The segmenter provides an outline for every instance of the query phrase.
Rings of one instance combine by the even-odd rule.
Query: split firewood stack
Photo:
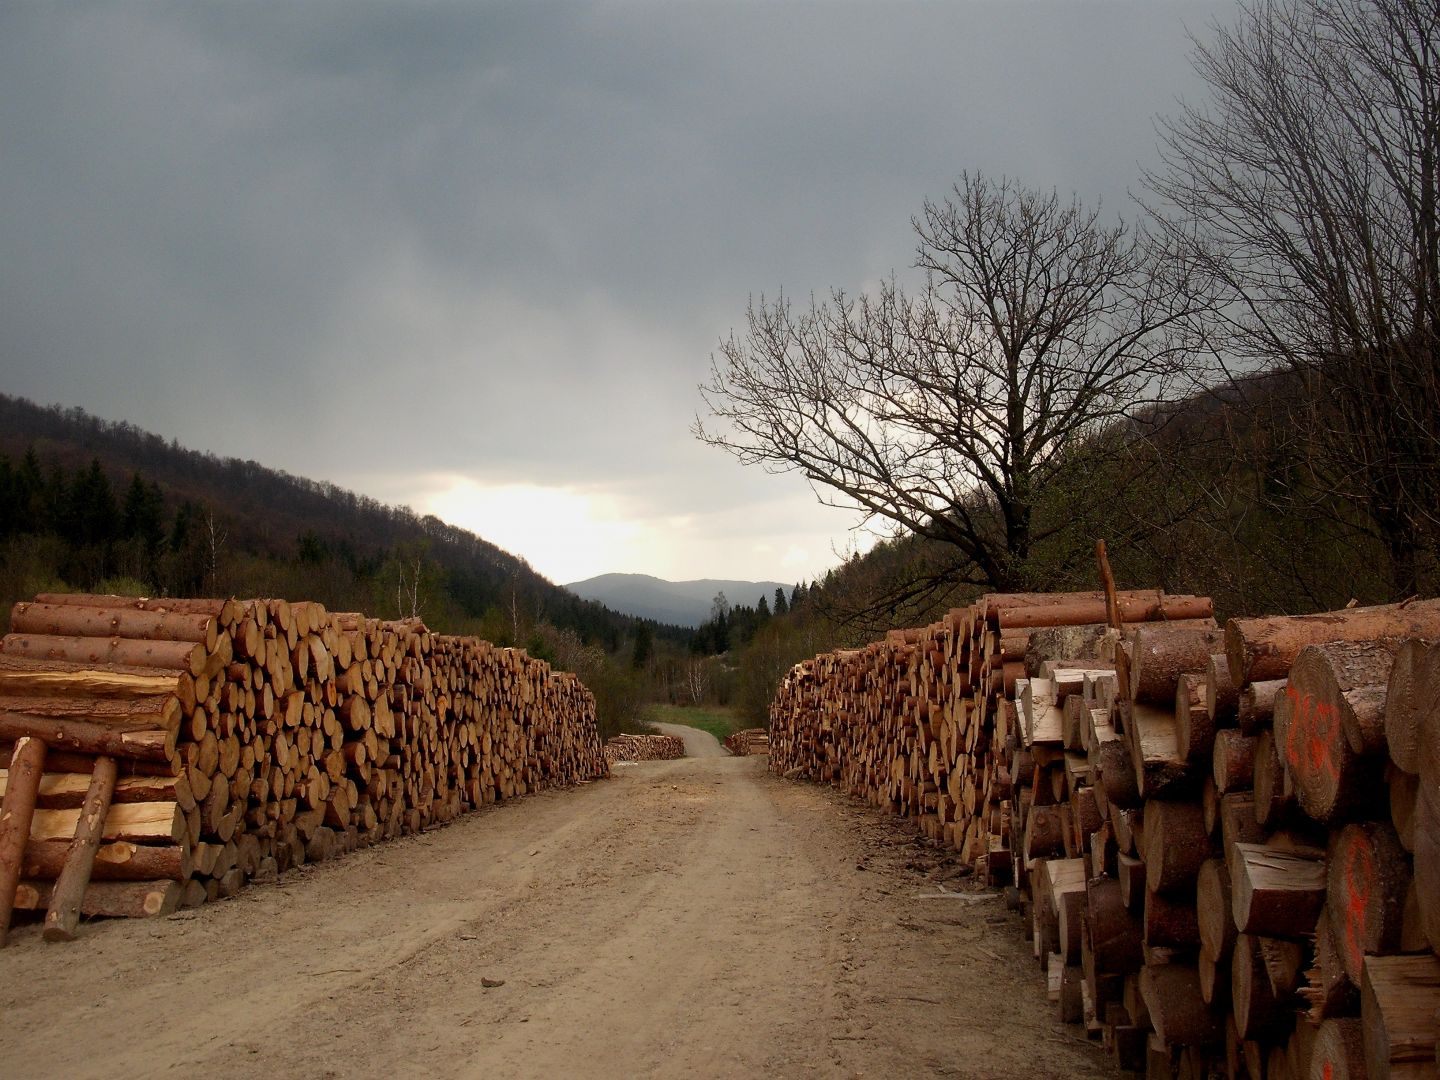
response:
[[[981,864],[994,882],[1013,880],[1039,963],[1062,1018],[1081,1023],[1112,1050],[1122,1068],[1155,1076],[1338,1077],[1436,1075],[1440,968],[1440,645],[1440,600],[1304,616],[1230,620],[1222,633],[1199,603],[1162,621],[1134,624],[1122,600],[1118,619],[1031,633],[1023,648],[1005,642],[1009,626],[1044,617],[1037,612],[999,619],[1001,671],[1006,690],[990,733],[990,770],[1009,782]],[[777,699],[772,733],[776,771],[816,776],[796,760],[794,748],[820,746],[842,759],[868,737],[850,729],[853,701],[820,658],[796,669]],[[960,708],[943,695],[932,702],[946,716]],[[977,855],[973,835],[962,850]],[[914,710],[898,697],[896,712]]]
[[[604,746],[604,755],[610,763],[621,761],[633,762],[677,759],[685,756],[684,741],[679,737],[661,734],[633,734],[623,733],[609,739]]]
[[[535,791],[608,775],[596,729],[593,696],[578,680],[518,651],[431,633],[417,620],[387,622],[282,600],[153,600],[47,593],[13,608],[10,634],[0,641],[0,900],[0,933],[15,909],[46,911],[46,939],[69,939],[80,915],[153,915],[231,895],[247,881],[452,819],[463,811]]]
[[[751,728],[732,733],[724,740],[724,745],[728,752],[735,756],[765,755],[769,753],[769,743],[768,728]]]

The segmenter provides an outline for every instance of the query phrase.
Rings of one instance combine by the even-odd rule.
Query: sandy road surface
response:
[[[80,944],[47,947],[32,925],[20,929],[0,957],[0,1075],[7,1077],[466,1077],[1102,1077],[1110,1075],[1100,1052],[1054,1021],[1028,947],[996,897],[921,898],[967,884],[902,826],[818,788],[768,776],[764,759],[717,756],[617,767],[617,778],[485,810],[451,826],[288,875],[281,885],[251,887],[235,899],[154,922],[111,922],[88,927]]]

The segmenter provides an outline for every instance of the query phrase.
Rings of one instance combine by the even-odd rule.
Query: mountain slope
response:
[[[583,598],[598,602],[615,611],[659,622],[691,627],[698,626],[710,617],[714,598],[722,592],[731,605],[755,606],[762,595],[770,605],[776,588],[782,589],[788,598],[792,586],[780,582],[707,579],[674,582],[643,574],[610,573],[568,584],[566,588]]]
[[[76,408],[47,407],[0,393],[0,515],[9,518],[3,533],[55,534],[87,559],[69,558],[57,571],[69,587],[88,589],[111,575],[135,577],[162,596],[207,589],[223,594],[284,595],[320,600],[333,609],[394,614],[398,573],[421,561],[443,591],[421,611],[435,630],[477,632],[476,621],[486,617],[498,627],[545,620],[612,648],[633,631],[634,619],[577,596],[540,576],[522,559],[462,529],[337,487],[244,461],[193,451],[127,423],[111,423]],[[65,512],[92,460],[98,461],[112,491],[111,518],[136,472],[158,487],[158,547],[145,567],[119,526],[99,543],[71,537]],[[213,522],[221,541],[220,558],[188,565],[179,521],[195,521]],[[27,496],[36,511],[23,515],[12,505],[20,465],[32,450],[45,483]],[[678,628],[661,628],[662,636],[684,637]]]

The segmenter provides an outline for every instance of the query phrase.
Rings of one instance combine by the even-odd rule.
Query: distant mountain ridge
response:
[[[762,596],[772,605],[775,589],[783,589],[788,600],[793,585],[772,581],[751,581],[716,579],[703,579],[675,582],[644,574],[610,573],[562,586],[582,598],[599,602],[614,611],[667,624],[697,627],[710,617],[714,598],[722,592],[731,605],[755,606]]]

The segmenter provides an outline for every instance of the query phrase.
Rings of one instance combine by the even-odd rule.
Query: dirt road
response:
[[[765,758],[730,759],[708,737],[686,730],[696,748],[720,755],[616,767],[615,779],[491,808],[447,827],[287,875],[280,885],[252,887],[233,900],[152,922],[110,922],[90,926],[74,946],[45,946],[33,925],[19,929],[0,957],[0,1074],[9,1077],[432,1077],[445,1078],[684,1077],[1108,1077],[1100,1051],[1055,1021],[1028,946],[993,894],[923,897],[968,886],[907,828],[826,791],[767,775]]]

